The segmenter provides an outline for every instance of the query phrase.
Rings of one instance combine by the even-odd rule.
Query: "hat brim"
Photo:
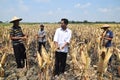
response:
[[[105,27],[101,27],[101,29],[110,28],[109,26]]]
[[[16,21],[21,21],[23,19],[21,18],[19,19],[18,19],[10,21],[10,23],[14,23]]]

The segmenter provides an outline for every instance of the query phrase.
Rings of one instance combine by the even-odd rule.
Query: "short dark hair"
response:
[[[64,18],[62,18],[61,21],[65,21],[64,22],[67,26],[68,22],[68,19]]]
[[[43,23],[42,25],[41,23],[40,27],[44,27]]]

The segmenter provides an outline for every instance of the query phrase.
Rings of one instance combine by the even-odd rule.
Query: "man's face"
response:
[[[19,21],[14,21],[14,25],[17,26],[19,25]]]
[[[44,27],[40,27],[42,32],[43,29],[44,31]]]
[[[66,28],[67,25],[63,22],[65,21],[61,21],[61,26],[63,29]]]
[[[102,29],[105,31],[106,31],[109,29],[107,28]]]

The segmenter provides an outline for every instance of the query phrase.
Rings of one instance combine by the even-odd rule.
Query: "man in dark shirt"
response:
[[[26,50],[24,44],[23,45],[23,40],[26,40],[27,37],[23,34],[21,27],[19,25],[19,21],[23,20],[20,18],[15,17],[9,22],[12,23],[13,23],[13,25],[10,30],[10,37],[12,41],[13,48],[16,61],[17,65],[17,68],[23,68],[25,65],[26,54],[25,51]]]
[[[109,28],[111,27],[107,24],[104,24],[106,25],[102,25],[104,26],[100,28],[103,29],[102,40],[102,46],[106,48],[107,50],[107,52],[112,45],[113,33]],[[110,58],[109,57],[108,68],[109,66],[108,71],[112,71],[113,67],[112,64],[113,66],[113,62],[114,60],[113,59],[115,58],[115,54],[112,54]],[[108,52],[107,54],[109,54]]]
[[[102,36],[102,41],[103,39],[102,43],[102,46],[105,46],[103,47],[108,48],[112,46],[112,43],[113,33],[110,29],[109,30],[110,26],[106,24],[104,25],[102,25],[104,26],[100,28],[104,30]]]

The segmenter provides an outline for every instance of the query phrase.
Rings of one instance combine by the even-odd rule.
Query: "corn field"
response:
[[[12,25],[13,24],[9,24],[5,23],[7,24],[0,24],[0,80],[119,80],[120,77],[116,76],[116,74],[120,75],[120,24],[108,24],[112,27],[110,29],[114,32],[114,37],[112,41],[113,46],[107,51],[104,47],[100,47],[100,36],[103,30],[99,28],[104,24],[69,24],[68,26],[72,31],[72,37],[71,42],[69,46],[69,52],[67,56],[67,59],[66,72],[55,79],[53,75],[55,55],[55,51],[56,49],[54,45],[53,39],[55,31],[59,26],[60,28],[60,24],[44,24],[45,26],[45,30],[47,33],[47,43],[46,45],[48,52],[42,47],[42,58],[40,55],[37,50],[37,45],[38,47],[36,36],[40,27],[39,28],[39,24],[26,24],[21,23],[20,26],[22,27],[23,33],[25,33],[28,37],[28,38],[24,43],[26,47],[27,59],[28,64],[27,65],[25,69],[20,71],[16,67],[15,59],[11,42],[9,35],[9,31]],[[109,67],[108,64],[110,57],[112,56],[115,55],[116,57],[112,65],[115,70],[111,72]],[[34,55],[38,55],[35,58]]]

